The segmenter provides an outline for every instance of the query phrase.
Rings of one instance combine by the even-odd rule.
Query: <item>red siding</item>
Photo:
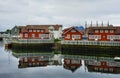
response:
[[[79,35],[81,37],[78,39],[73,39],[76,40],[82,40],[82,37],[84,34],[83,30],[82,32],[80,32],[74,29],[75,31],[76,32],[71,32],[72,28],[70,31],[69,28],[67,32],[67,30],[62,33],[66,32],[67,33],[63,34],[64,40],[73,40],[72,35]],[[69,37],[66,36],[70,35],[69,36]]]
[[[100,33],[100,29],[98,33],[95,33],[95,29],[94,32],[92,35],[101,35],[101,39],[97,39],[100,41],[110,41],[110,39],[107,39],[107,36],[110,35],[115,35],[114,31],[113,33],[110,33],[110,30],[108,30],[108,34],[107,32],[106,34],[104,30],[103,33]],[[90,33],[88,36],[88,40],[96,40],[94,39],[90,39],[89,37]]]

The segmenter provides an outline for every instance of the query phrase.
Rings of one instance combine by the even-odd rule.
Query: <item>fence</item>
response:
[[[120,46],[120,42],[118,41],[79,41],[75,40],[77,41],[73,40],[71,41],[65,40],[61,41],[61,44],[65,44],[76,45],[94,45],[107,46]]]
[[[54,39],[5,39],[6,43],[54,43]]]

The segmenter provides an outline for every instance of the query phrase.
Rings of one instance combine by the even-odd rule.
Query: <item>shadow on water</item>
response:
[[[120,47],[116,47],[110,46],[112,47],[100,46],[75,46],[77,45],[72,46],[62,45],[65,46],[61,48],[62,54],[66,54],[77,55],[84,55],[97,56],[114,56],[112,57],[116,56],[120,56]]]

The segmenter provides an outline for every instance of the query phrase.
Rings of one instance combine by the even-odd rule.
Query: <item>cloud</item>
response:
[[[120,14],[119,8],[120,6],[119,4],[120,2],[119,0],[18,0],[0,0],[0,29],[3,28],[2,26],[4,26],[5,30],[7,28],[11,28],[16,25],[20,25],[35,24],[61,24],[65,25],[72,24],[82,24],[87,20],[88,22],[92,20],[94,21],[99,20],[104,20],[102,21],[110,20],[111,23],[119,25],[119,21],[118,21],[120,18],[116,16]],[[110,16],[113,15],[115,16]]]

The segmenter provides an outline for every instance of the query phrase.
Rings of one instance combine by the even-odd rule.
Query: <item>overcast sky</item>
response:
[[[106,24],[109,19],[110,23],[111,24],[116,25],[120,25],[120,0],[0,0],[0,31],[1,31],[5,30],[9,28],[10,29],[16,25],[25,25],[36,24],[34,25],[41,24],[62,24],[65,28],[65,26],[76,25],[84,25],[85,20],[86,21],[89,23],[91,22],[91,19],[95,25],[96,21],[98,21],[101,25],[101,21],[102,21]]]

